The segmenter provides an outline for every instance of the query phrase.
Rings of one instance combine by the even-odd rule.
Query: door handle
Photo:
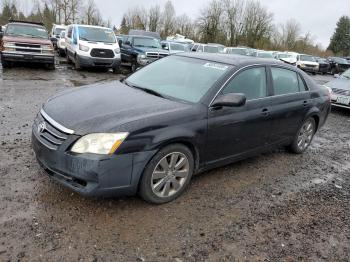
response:
[[[269,116],[269,110],[266,108],[264,108],[261,113],[263,116]]]

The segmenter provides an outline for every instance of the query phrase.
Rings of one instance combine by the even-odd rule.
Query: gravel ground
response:
[[[31,124],[42,103],[57,91],[94,82],[117,79],[121,76],[106,72],[77,72],[63,65],[53,72],[38,68],[20,67],[0,72],[0,261],[205,261],[349,261],[350,253],[350,163],[350,111],[334,109],[327,123],[316,136],[311,148],[303,155],[293,155],[282,149],[196,176],[183,196],[171,203],[160,206],[152,206],[135,197],[122,199],[87,199],[75,194],[52,181],[39,167],[30,148]],[[317,76],[316,80],[323,83],[329,80],[330,76]]]

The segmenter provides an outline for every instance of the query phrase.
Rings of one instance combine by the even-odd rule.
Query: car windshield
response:
[[[273,57],[272,53],[266,52],[258,52],[257,55],[257,57],[262,58],[273,58]]]
[[[61,33],[62,32],[66,30],[63,28],[56,28],[54,32],[55,35],[60,35]]]
[[[232,68],[231,66],[215,62],[211,62],[198,59],[175,56],[170,56],[159,60],[151,64],[136,72],[126,79],[126,83],[138,87],[152,90],[166,97],[188,102],[195,103],[199,102],[201,99],[208,91],[226,72]]]
[[[6,29],[5,35],[14,36],[19,36],[26,37],[37,38],[48,39],[48,35],[47,31],[43,27],[27,25],[13,24],[9,24]]]
[[[300,55],[300,61],[315,62],[316,62],[313,56],[305,55]]]
[[[62,31],[60,34],[61,39],[62,38],[65,38],[65,31]]]
[[[348,69],[348,70],[344,72],[341,76],[346,78],[350,79],[350,69]]]
[[[245,55],[247,54],[247,49],[235,48],[230,48],[232,49],[228,49],[228,54],[232,54]]]
[[[78,29],[79,33],[79,37],[81,40],[88,41],[96,42],[111,43],[115,43],[116,41],[115,35],[113,31],[111,30],[112,29],[91,27],[79,26]]]
[[[133,43],[135,47],[143,47],[154,48],[161,49],[160,41],[154,38],[136,37],[134,39],[134,43]]]
[[[204,52],[209,53],[219,53],[219,47],[215,46],[204,46]]]
[[[342,58],[336,58],[338,57],[334,58],[334,61],[337,63],[344,64],[348,64],[348,61],[347,60]]]
[[[278,58],[281,59],[290,58],[291,56],[292,55],[284,54],[278,54]]]
[[[186,46],[181,44],[174,43],[170,43],[170,49],[176,51],[187,51]]]

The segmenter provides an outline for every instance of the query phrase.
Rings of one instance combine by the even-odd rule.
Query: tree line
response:
[[[153,5],[148,8],[141,6],[132,7],[124,13],[119,30],[120,33],[125,34],[131,29],[141,29],[159,32],[163,39],[170,35],[181,34],[197,42],[210,43],[219,43],[229,46],[236,46],[240,45],[254,48],[270,50],[286,50],[323,56],[328,55],[329,51],[325,51],[321,45],[315,42],[315,37],[309,32],[302,34],[301,26],[296,20],[291,19],[284,24],[276,24],[274,21],[274,14],[257,0],[213,0],[206,4],[200,11],[198,17],[192,18],[185,14],[177,15],[175,9],[171,0],[168,0],[163,7],[157,4]]]
[[[102,16],[94,1],[95,0],[33,0],[33,7],[31,11],[28,15],[25,15],[23,11],[18,8],[18,4],[16,0],[4,0],[0,14],[0,25],[3,25],[7,23],[9,19],[16,19],[26,21],[43,22],[47,29],[51,30],[53,24],[63,24],[80,23],[94,25],[101,25],[110,27],[112,23],[108,20],[104,20]]]

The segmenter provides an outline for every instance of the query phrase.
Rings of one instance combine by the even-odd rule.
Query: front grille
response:
[[[350,96],[350,90],[346,90],[342,89],[332,88],[333,93],[340,95],[346,96]]]
[[[112,50],[108,49],[99,49],[96,48],[92,49],[90,54],[92,57],[105,58],[114,58],[114,52]]]
[[[47,147],[52,150],[57,150],[60,145],[68,138],[68,134],[65,133],[59,129],[55,127],[49,122],[39,113],[37,117],[34,121],[33,127],[33,131],[42,144],[43,144]],[[45,127],[40,129],[39,125],[43,126]]]
[[[41,53],[41,46],[39,45],[33,44],[19,43],[15,43],[16,49],[16,51],[21,52],[26,52],[37,53]]]
[[[170,54],[165,53],[153,52],[146,52],[146,54],[147,58],[154,59],[159,59],[167,56]]]

